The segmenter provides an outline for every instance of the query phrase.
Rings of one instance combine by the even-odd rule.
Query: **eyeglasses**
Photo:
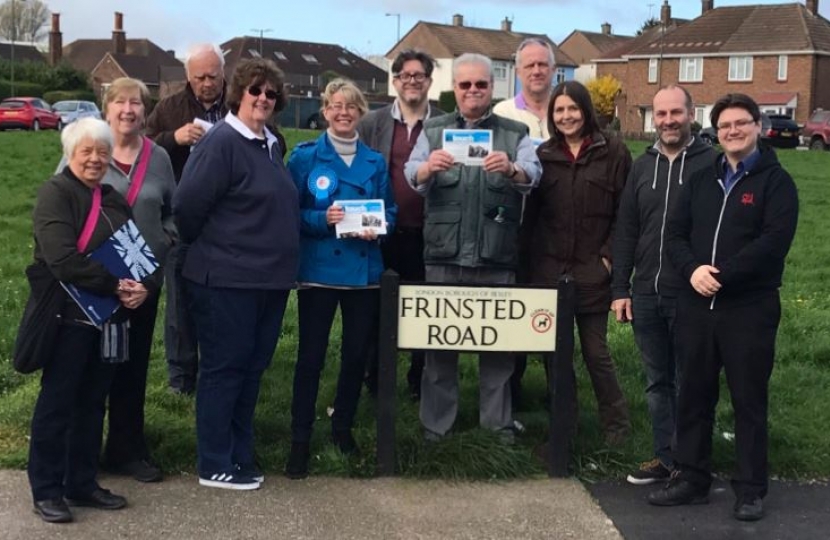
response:
[[[420,72],[414,73],[403,72],[393,76],[394,78],[406,83],[413,81],[419,83],[423,82],[427,77],[425,73]]]
[[[247,90],[248,94],[254,97],[259,97],[264,91],[265,95],[268,100],[276,100],[280,95],[278,91],[274,90],[264,90],[260,87],[256,86],[250,86]]]
[[[470,81],[461,81],[456,83],[459,89],[464,90],[470,90],[473,85],[477,89],[481,90],[485,90],[490,87],[490,82],[485,80],[479,80],[474,82]]]
[[[753,119],[742,119],[729,123],[721,123],[717,124],[717,129],[720,131],[730,131],[734,127],[735,129],[742,130],[756,123]]]
[[[359,111],[358,105],[351,103],[346,104],[340,103],[334,103],[327,106],[326,108],[340,114],[344,109],[350,113],[355,113]]]

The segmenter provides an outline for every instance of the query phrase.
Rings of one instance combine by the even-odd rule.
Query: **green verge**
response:
[[[826,314],[830,291],[825,284],[830,276],[830,187],[825,172],[830,169],[830,152],[779,151],[780,159],[796,180],[800,192],[801,214],[797,237],[790,254],[782,290],[783,314],[770,393],[770,469],[775,476],[797,479],[830,477],[830,408],[826,407],[830,376],[830,318]],[[9,359],[20,314],[28,292],[22,271],[32,258],[31,211],[37,188],[51,174],[60,155],[59,137],[53,132],[0,132],[0,307],[0,467],[25,468],[31,412],[38,392],[38,376],[21,376],[12,371]],[[461,403],[454,435],[435,445],[422,442],[417,406],[407,398],[405,378],[407,359],[403,354],[399,359],[397,445],[400,474],[410,477],[495,480],[544,476],[544,467],[533,455],[533,449],[545,439],[548,419],[542,403],[546,392],[541,359],[532,355],[525,381],[525,409],[515,415],[527,428],[514,446],[505,446],[491,434],[477,428],[478,369],[474,357],[464,356],[460,366]],[[634,433],[623,446],[608,448],[603,441],[590,382],[577,350],[576,359],[580,410],[572,460],[575,474],[588,481],[621,477],[651,455],[651,431],[644,391],[644,375],[629,326],[609,321],[609,339],[621,384],[630,405]],[[161,316],[157,323],[147,394],[147,436],[154,457],[166,471],[193,473],[195,466],[194,399],[169,394],[167,390]],[[289,448],[291,387],[297,342],[296,304],[292,295],[275,358],[264,379],[255,421],[259,462],[268,473],[281,471]],[[362,458],[343,459],[328,442],[327,408],[334,400],[339,353],[340,325],[336,321],[320,390],[317,427],[312,444],[312,474],[369,477],[375,473],[375,408],[371,399],[361,399],[355,433],[363,452]],[[714,465],[720,473],[729,474],[734,464],[733,416],[727,387],[723,383],[714,436]],[[317,136],[317,131],[285,130],[289,147]],[[629,143],[635,156],[642,152],[646,144],[639,141]]]

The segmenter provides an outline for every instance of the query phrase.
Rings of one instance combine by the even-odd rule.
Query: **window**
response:
[[[679,63],[680,67],[679,78],[679,82],[701,82],[703,78],[703,57],[693,57],[691,58],[681,58]]]
[[[566,81],[566,73],[564,68],[557,68],[554,77],[554,84],[558,84]]]
[[[753,59],[751,56],[741,56],[739,57],[729,57],[729,64],[728,81],[752,81]]]
[[[347,58],[342,57],[338,57],[338,61],[343,65],[345,66],[349,66],[351,65]]]
[[[258,50],[254,49],[249,49],[248,51],[252,58],[260,58],[261,56]]]
[[[287,60],[287,58],[285,54],[283,52],[279,51],[274,51],[273,53],[275,57],[279,60]]]
[[[782,81],[787,80],[788,76],[788,56],[784,55],[780,55],[778,58],[778,67],[777,80]]]
[[[694,120],[702,126],[704,124],[706,117],[706,107],[695,107]]]
[[[649,59],[648,72],[648,83],[656,83],[658,80],[658,66],[659,60],[656,58]]]
[[[306,62],[314,64],[318,64],[319,62],[313,54],[302,54],[302,57]]]
[[[496,80],[507,80],[507,74],[508,70],[505,64],[501,62],[493,62],[493,75]]]

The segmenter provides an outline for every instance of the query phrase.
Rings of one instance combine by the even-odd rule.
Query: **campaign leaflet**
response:
[[[470,166],[479,166],[483,165],[484,159],[493,151],[493,134],[492,130],[477,129],[444,129],[442,137],[443,143],[443,149],[453,155],[455,162]]]
[[[378,235],[384,235],[388,232],[385,217],[385,205],[383,199],[367,199],[365,200],[346,200],[334,201],[332,205],[341,207],[345,213],[344,219],[336,225],[336,238],[358,238],[362,231],[373,230]]]
[[[159,266],[153,253],[138,229],[133,220],[129,220],[109,238],[89,255],[90,258],[99,262],[113,275],[119,278],[125,278],[141,281],[154,272]],[[71,284],[61,282],[62,286],[81,309],[93,325],[100,326],[105,322],[117,311],[121,304],[116,295],[102,296]]]

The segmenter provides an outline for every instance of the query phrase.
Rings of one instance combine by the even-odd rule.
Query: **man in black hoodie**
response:
[[[679,291],[688,285],[669,262],[665,247],[666,224],[670,208],[694,172],[712,168],[716,154],[711,147],[690,133],[694,110],[691,96],[685,88],[669,84],[654,95],[652,113],[658,139],[633,165],[621,200],[613,242],[612,309],[618,322],[632,322],[636,342],[645,367],[647,400],[653,435],[653,458],[627,476],[630,483],[644,485],[668,479],[674,464],[671,449],[676,417],[677,377],[678,372],[674,344],[676,300]]]
[[[768,489],[767,457],[768,437],[767,427],[768,385],[773,366],[776,334],[780,319],[779,291],[785,260],[795,233],[798,214],[797,192],[791,176],[781,167],[773,150],[758,144],[761,128],[759,106],[744,94],[729,94],[716,101],[710,116],[724,151],[711,168],[693,175],[671,212],[668,229],[668,254],[673,265],[690,284],[678,297],[676,343],[683,371],[678,402],[675,457],[676,471],[664,488],[648,495],[649,504],[668,506],[706,503],[711,482],[712,433],[718,394],[720,369],[724,369],[734,411],[737,466],[732,482],[737,499],[733,510],[736,520],[753,521],[763,518],[762,500]]]

